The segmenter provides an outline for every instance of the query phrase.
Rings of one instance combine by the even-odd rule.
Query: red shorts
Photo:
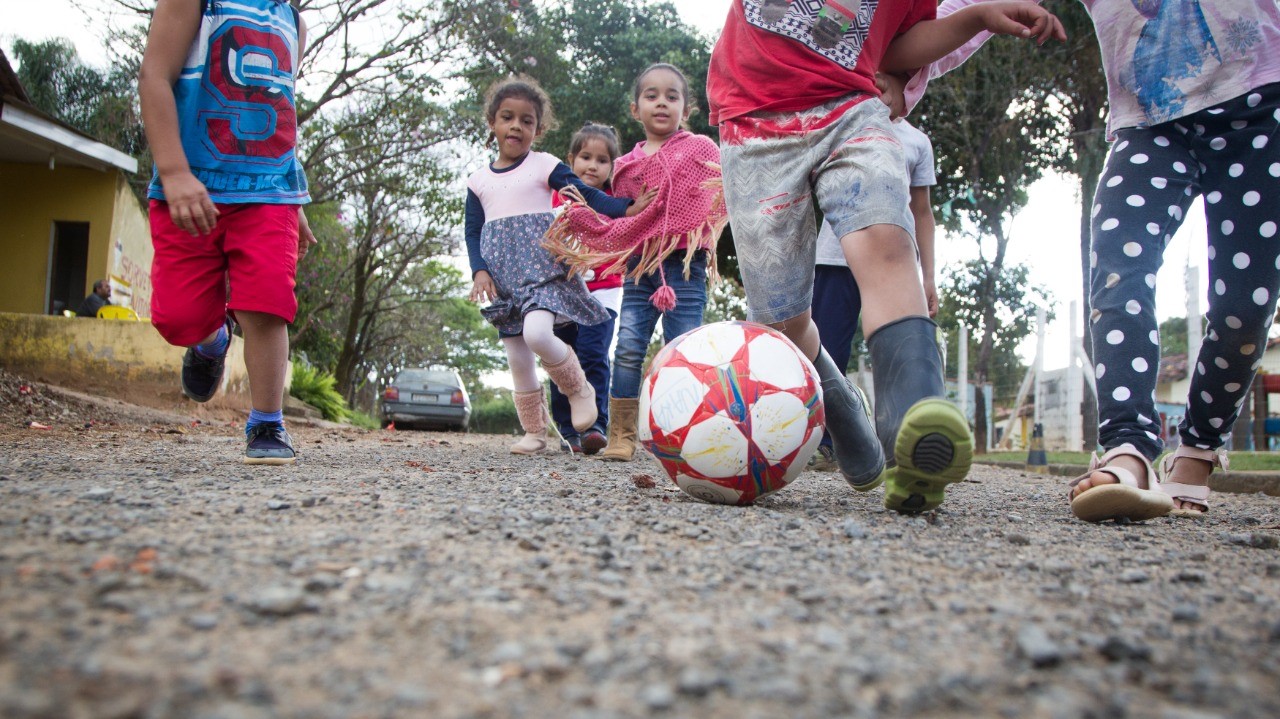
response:
[[[174,346],[195,346],[222,326],[226,312],[240,310],[272,314],[293,322],[297,311],[297,300],[294,294],[298,239],[298,205],[218,204],[219,217],[211,234],[193,238],[171,220],[167,203],[151,200],[149,214],[153,246],[151,320],[162,336]]]

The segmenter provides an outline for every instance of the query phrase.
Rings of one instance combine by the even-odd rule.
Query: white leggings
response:
[[[565,343],[554,335],[554,313],[544,310],[534,310],[525,315],[522,336],[502,337],[513,379],[513,387],[516,392],[526,392],[539,389],[541,385],[536,373],[536,364],[539,359],[545,364],[558,364],[567,357],[569,349]]]

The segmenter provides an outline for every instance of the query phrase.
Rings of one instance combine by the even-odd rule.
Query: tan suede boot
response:
[[[511,453],[525,455],[535,454],[546,448],[547,414],[544,389],[540,388],[532,391],[514,393],[514,402],[520,423],[526,434],[510,448]]]
[[[556,365],[544,363],[543,367],[561,392],[569,399],[572,425],[578,432],[585,432],[593,426],[598,416],[594,389],[585,376],[575,352],[569,347],[567,356]]]
[[[608,444],[599,457],[609,461],[631,461],[636,450],[638,398],[622,398],[610,397],[609,409]]]

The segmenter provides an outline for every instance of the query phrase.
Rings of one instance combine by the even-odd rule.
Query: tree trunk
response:
[[[358,344],[358,337],[365,311],[367,282],[368,278],[366,269],[367,259],[362,257],[356,259],[352,297],[343,336],[342,348],[335,365],[336,390],[350,402],[353,396],[355,370],[359,364],[361,353]]]
[[[1082,346],[1092,366],[1093,360],[1092,326],[1090,292],[1090,274],[1092,200],[1098,181],[1100,169],[1096,160],[1091,154],[1087,157],[1081,152],[1079,163],[1079,175],[1082,204],[1080,223],[1080,251],[1082,274],[1082,321],[1083,331]],[[1083,396],[1082,418],[1083,426],[1083,443],[1085,451],[1093,451],[1098,443],[1098,406],[1097,399],[1086,381]]]
[[[987,274],[983,282],[982,293],[979,303],[984,309],[982,319],[982,334],[974,369],[975,395],[975,451],[984,454],[988,446],[985,401],[978,399],[990,375],[991,358],[994,352],[995,334],[997,329],[996,306],[996,292],[997,282],[1003,270],[1003,263],[1006,253],[1008,239],[1001,225],[997,224],[989,229],[996,240],[995,258],[987,268]],[[998,213],[987,215],[999,217]]]

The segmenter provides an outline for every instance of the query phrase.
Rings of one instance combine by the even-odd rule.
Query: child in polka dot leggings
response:
[[[1280,10],[1275,2],[1226,0],[1210,3],[1145,0],[1085,0],[1097,30],[1109,84],[1111,149],[1092,207],[1091,316],[1099,400],[1099,442],[1106,451],[1071,487],[1072,512],[1083,520],[1148,519],[1169,513],[1200,514],[1209,508],[1207,480],[1214,467],[1226,467],[1223,449],[1263,355],[1280,285],[1280,244],[1277,240],[1280,190]],[[1205,198],[1211,292],[1205,339],[1194,366],[1185,417],[1179,427],[1180,447],[1165,458],[1158,474],[1151,464],[1163,449],[1154,399],[1159,359],[1154,285],[1164,249],[1197,194]]]

